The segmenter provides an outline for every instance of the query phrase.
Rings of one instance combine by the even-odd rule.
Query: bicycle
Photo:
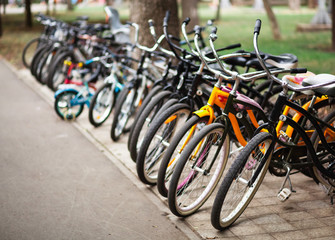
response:
[[[162,67],[161,63],[167,61],[165,54],[155,52],[159,44],[164,38],[160,38],[158,43],[157,43],[151,48],[143,46],[138,43],[138,38],[139,26],[135,23],[129,23],[129,25],[135,28],[135,47],[141,50],[142,54],[134,78],[128,82],[120,93],[119,98],[115,106],[113,120],[111,127],[110,134],[113,141],[118,141],[123,133],[130,132],[135,115],[138,109],[139,109],[156,79],[160,79],[166,67],[165,63]]]
[[[134,62],[137,61],[125,55],[119,55],[112,53],[110,55],[102,57],[95,57],[90,61],[98,61],[102,63],[106,69],[110,69],[110,74],[104,79],[104,83],[98,88],[92,98],[90,103],[88,117],[89,115],[89,121],[93,126],[98,127],[102,125],[106,121],[110,115],[113,109],[118,98],[119,94],[123,88],[125,83],[129,81],[136,73],[136,71],[128,66],[129,65],[128,61],[130,60]],[[107,63],[106,59],[107,60],[112,63]]]
[[[222,80],[221,82],[217,82],[213,89],[207,105],[192,114],[193,116],[188,119],[185,126],[180,129],[171,141],[167,149],[162,158],[159,168],[157,179],[157,186],[158,190],[162,196],[167,197],[168,193],[168,188],[169,182],[179,156],[192,137],[198,131],[205,125],[212,123],[216,117],[213,114],[213,106],[217,106],[223,109],[229,90],[221,88]],[[252,84],[241,82],[237,85],[239,94],[250,95],[256,98],[262,107],[270,107],[268,100],[275,94],[279,92],[280,89],[267,81],[255,87],[255,78]],[[243,57],[246,59],[251,59],[252,54],[242,51],[238,51],[237,54],[245,54],[237,57],[232,54],[220,58],[227,62],[234,62],[229,59],[240,59]],[[191,42],[187,38],[185,27],[188,21],[184,21],[182,25],[182,32],[187,43]],[[267,54],[268,57],[280,61],[280,57]],[[199,47],[198,40],[199,30],[198,30],[194,41]],[[197,48],[198,52],[194,51],[190,45],[189,46],[193,53],[199,55],[200,48]],[[213,100],[219,97],[223,101],[219,104]],[[292,67],[297,66],[293,60],[289,66]],[[267,87],[267,91],[260,98],[259,94],[264,91]],[[279,65],[276,61],[273,65]],[[211,62],[208,58],[206,62]],[[226,78],[224,82],[229,82]],[[225,69],[224,65],[220,66]],[[230,70],[235,69],[233,66]],[[226,73],[228,76],[231,72]],[[201,61],[205,62],[205,58]],[[230,82],[231,85],[234,82]],[[222,91],[226,91],[223,94]]]
[[[257,41],[261,25],[261,21],[257,20],[255,25],[254,36],[254,46],[258,59],[269,77],[283,86],[283,90],[275,102],[274,109],[271,113],[267,122],[263,124],[255,131],[255,135],[241,152],[229,169],[220,186],[212,208],[211,217],[211,222],[214,227],[219,230],[225,230],[234,223],[244,211],[256,193],[264,178],[268,168],[271,166],[273,157],[279,150],[280,156],[276,158],[278,167],[280,162],[286,170],[285,178],[277,196],[281,201],[285,201],[290,195],[294,191],[289,177],[293,169],[300,170],[308,167],[314,169],[314,176],[316,181],[326,185],[328,192],[332,199],[335,193],[334,188],[335,171],[334,170],[334,158],[335,154],[334,147],[335,127],[333,126],[335,117],[333,111],[323,120],[319,118],[313,107],[317,100],[317,96],[322,96],[326,94],[331,97],[335,96],[335,76],[331,75],[318,75],[306,78],[302,81],[302,85],[293,85],[276,77],[269,71],[259,53]],[[308,109],[306,109],[293,101],[294,95],[289,98],[288,91],[291,90],[295,93],[301,93],[312,96]],[[301,116],[303,116],[302,121],[298,121],[290,116],[285,114],[288,108],[295,110]],[[278,131],[282,126],[284,122],[290,128],[294,129],[295,134],[291,136]],[[305,159],[299,160],[291,154],[295,152],[301,152],[301,148],[305,154],[300,154]],[[307,121],[314,127],[311,131],[305,128]],[[288,180],[290,189],[284,187]],[[329,101],[329,105],[335,104]],[[321,80],[324,83],[318,84]],[[288,151],[283,153],[283,149]],[[322,158],[326,154],[327,158]]]
[[[80,75],[74,80],[70,73],[74,72],[73,68],[76,67],[82,68],[84,64],[79,62],[78,64],[68,61],[63,64],[69,65],[68,77],[66,79],[65,84],[59,85],[59,89],[55,93],[54,98],[55,96],[54,108],[57,114],[61,119],[71,121],[75,120],[82,112],[84,108],[84,105],[90,106],[90,102],[96,88],[95,89],[94,83],[91,82],[94,76],[87,80],[86,80]]]
[[[228,56],[219,57],[216,52],[213,43],[216,38],[215,31],[210,36],[210,43],[216,62],[218,62],[224,74],[216,70],[209,67],[207,63],[213,61],[202,55],[197,43],[197,33],[194,41],[197,50],[208,70],[212,72],[219,78],[206,105],[198,111],[194,112],[194,116],[187,123],[179,133],[180,135],[174,139],[175,143],[171,146],[177,146],[180,141],[182,146],[178,148],[178,152],[173,160],[165,162],[170,165],[168,171],[173,171],[169,184],[168,191],[168,201],[171,212],[176,215],[184,217],[195,213],[207,200],[211,195],[219,181],[222,175],[228,160],[232,161],[232,156],[242,149],[250,139],[255,129],[259,126],[259,122],[266,121],[266,114],[263,109],[257,102],[238,92],[237,90],[241,81],[248,82],[263,78],[267,75],[264,71],[259,71],[241,74],[229,70],[224,67],[220,60]],[[221,88],[222,79],[231,80],[236,81],[231,89]],[[279,69],[271,69],[272,74],[277,74],[296,71],[297,70]],[[206,126],[197,132],[196,130],[198,121],[202,118],[202,122],[207,118]],[[216,117],[213,113],[213,106],[217,106],[223,109],[222,114]],[[235,143],[236,147],[233,150],[231,143]],[[161,188],[165,187],[166,182],[162,181],[164,185]]]

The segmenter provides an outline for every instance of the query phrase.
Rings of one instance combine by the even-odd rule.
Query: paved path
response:
[[[202,208],[199,212],[183,220],[175,217],[171,214],[166,206],[166,199],[159,196],[155,187],[147,187],[137,180],[135,164],[131,161],[125,145],[127,140],[126,136],[117,143],[112,142],[109,136],[111,118],[101,128],[95,128],[89,124],[86,111],[73,123],[63,123],[62,126],[66,127],[75,126],[85,136],[94,143],[97,148],[101,150],[131,181],[130,186],[134,185],[152,201],[172,223],[179,226],[187,236],[193,239],[200,235],[203,239],[335,239],[335,207],[331,205],[329,199],[319,188],[313,181],[299,174],[292,176],[293,185],[297,193],[293,194],[290,199],[283,203],[279,202],[276,197],[277,192],[283,179],[267,175],[263,184],[248,208],[239,220],[228,230],[221,232],[214,230],[210,223],[210,208],[213,197]],[[53,94],[45,87],[41,86],[33,80],[28,70],[22,70],[18,72],[21,79],[28,84],[34,89],[52,106],[53,102]],[[58,118],[51,107],[48,112],[48,118],[51,124],[60,124]],[[97,187],[96,182],[87,181],[86,183],[93,186],[86,186],[90,189]],[[87,202],[86,197],[91,200],[91,193],[83,196],[81,200]],[[103,160],[95,158],[91,160],[93,165]],[[93,208],[101,206],[100,204],[91,206],[90,211],[97,211]],[[74,182],[64,185],[73,189]],[[93,172],[91,177],[95,176],[99,172]],[[63,186],[59,186],[60,191],[64,191]],[[141,221],[149,221],[145,216]],[[78,135],[78,141],[84,141]],[[82,149],[81,145],[78,145],[78,151]],[[102,178],[100,184],[106,184]],[[111,171],[111,169],[105,169],[105,171]],[[104,196],[94,196],[97,197],[104,198]],[[104,199],[103,204],[108,200]],[[87,219],[88,222],[93,219]],[[152,231],[157,230],[154,227]],[[193,232],[198,235],[192,235]],[[110,168],[114,168],[113,164]]]
[[[104,154],[76,128],[71,124],[63,121],[56,116],[52,107],[34,91],[25,84],[0,60],[1,85],[0,94],[0,239],[30,239],[34,240],[51,239],[158,239],[185,239],[194,238],[192,234],[187,236],[171,222],[167,216],[166,211],[157,204],[153,204],[155,196],[149,191],[134,184],[137,180],[119,167],[112,160],[115,157]],[[180,226],[189,231],[181,222]],[[31,77],[25,74],[24,79]],[[41,89],[36,88],[37,93]]]

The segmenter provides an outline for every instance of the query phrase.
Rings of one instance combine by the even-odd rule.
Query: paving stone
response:
[[[261,207],[250,207],[245,210],[243,214],[247,217],[260,216],[269,214],[273,214],[274,213],[271,208],[272,207],[263,206],[259,206]]]
[[[326,226],[326,225],[317,219],[307,219],[298,221],[293,221],[290,223],[298,229],[308,229],[318,227],[322,227]]]
[[[270,215],[265,215],[257,217],[256,216],[252,218],[252,221],[255,223],[259,225],[266,224],[277,224],[286,223],[286,221],[282,218],[276,214],[268,214]]]
[[[262,224],[261,226],[267,233],[280,232],[285,232],[295,230],[297,230],[294,226],[289,223],[281,223],[277,224]]]
[[[200,233],[203,239],[213,239],[230,238],[237,238],[237,236],[233,234],[230,230],[221,231],[213,230],[204,230],[200,232]]]
[[[318,209],[311,209],[307,211],[305,212],[307,212],[314,216],[318,218],[318,217],[322,217],[333,216],[335,215],[335,208],[331,207],[333,206],[327,206],[329,207]]]
[[[234,234],[237,236],[245,236],[258,234],[262,234],[266,233],[264,229],[258,226],[250,221],[249,220],[248,224],[240,225],[242,224],[236,224],[232,226],[229,230]]]
[[[244,235],[242,239],[245,240],[257,240],[255,239],[260,240],[275,240],[275,238],[269,234],[254,234],[256,235],[245,236]]]
[[[304,230],[304,233],[310,238],[315,238],[328,237],[332,237],[332,239],[334,239],[335,233],[335,228],[332,226],[329,226],[325,227],[320,227],[308,229]]]
[[[335,216],[331,216],[331,217],[320,218],[319,220],[325,224],[329,226],[335,226]]]
[[[300,211],[296,212],[291,212],[279,214],[279,216],[289,222],[294,221],[302,220],[307,219],[314,218],[314,216],[313,215],[303,211]]]
[[[300,231],[290,231],[284,232],[272,233],[275,239],[282,240],[293,240],[306,239],[306,234],[302,231],[298,230]]]
[[[320,200],[316,200],[314,201],[310,201],[298,202],[297,204],[298,206],[303,208],[307,210],[310,209],[312,209],[325,208],[329,206],[330,205],[325,202]]]

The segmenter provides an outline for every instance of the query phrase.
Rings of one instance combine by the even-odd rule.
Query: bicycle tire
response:
[[[41,45],[41,43],[46,42],[48,42],[39,37],[38,37],[29,41],[25,46],[22,52],[22,61],[23,65],[27,68],[30,68],[33,57],[35,55],[36,51]]]
[[[74,106],[69,106],[69,100],[70,102],[73,98],[77,97],[78,92],[73,90],[66,90],[59,94],[55,97],[54,108],[57,114],[61,119],[66,120],[75,120],[82,112],[84,107],[83,104],[78,105]],[[71,112],[75,109],[74,113]]]
[[[132,135],[130,135],[128,139],[129,145],[129,150],[131,157],[134,162],[136,161],[137,155],[139,148],[140,147],[146,132],[147,132],[150,127],[150,124],[157,115],[158,112],[162,107],[171,94],[171,92],[169,91],[164,91],[159,93],[155,96],[152,99],[143,110],[138,119],[135,120],[136,124],[134,124]]]
[[[204,127],[197,135],[193,137],[181,154],[180,158],[177,163],[172,175],[168,191],[168,202],[171,212],[175,215],[181,217],[186,217],[196,212],[207,200],[211,196],[221,177],[225,168],[230,150],[230,138],[224,125],[220,123],[214,123]],[[211,168],[215,172],[210,172]]]
[[[139,89],[133,88],[127,86],[122,89],[122,90],[118,99],[115,106],[113,120],[111,127],[110,135],[113,141],[117,141],[120,139],[121,135],[125,133],[130,131],[133,121],[129,121],[133,118],[136,111],[135,101],[136,101]]]
[[[154,96],[160,92],[161,92],[162,88],[163,87],[159,85],[154,87],[148,92],[148,93],[143,102],[136,113],[135,117],[134,118],[136,123],[142,113],[148,104]],[[128,151],[130,148],[130,141],[132,138],[133,132],[136,125],[135,123],[130,130],[128,139],[127,143]]]
[[[32,59],[30,67],[30,71],[32,75],[36,78],[36,73],[37,67],[39,63],[39,59],[41,58],[41,54],[45,52],[48,49],[49,45],[47,44],[45,45],[44,45],[37,49]]]
[[[310,151],[308,154],[308,158],[314,162],[313,171],[316,178],[323,186],[325,188],[329,191],[332,189],[335,191],[335,156],[328,152],[325,148],[322,143],[319,145],[320,137],[316,131],[315,131],[311,137],[311,141],[317,154],[318,159],[316,164],[315,161],[312,157]],[[334,150],[335,143],[334,137],[332,132],[327,132],[327,127],[323,127],[322,130],[327,141],[327,143],[332,144]],[[322,120],[332,126],[334,126],[335,122],[335,112],[333,110]]]
[[[156,118],[154,120],[151,124],[144,138],[140,148],[137,155],[136,162],[136,167],[138,176],[141,181],[146,184],[151,185],[155,185],[157,180],[157,175],[160,161],[162,156],[174,134],[181,125],[185,123],[188,117],[191,113],[190,106],[187,104],[179,103],[172,106],[165,110],[163,114]]]
[[[37,60],[38,64],[37,62],[35,72],[35,77],[39,83],[44,84],[46,83],[45,79],[43,82],[42,79],[42,70],[46,64],[48,57],[52,57],[52,50],[51,50],[48,48],[46,48],[40,55],[38,59]]]
[[[51,64],[47,81],[47,85],[51,90],[56,91],[59,85],[63,83],[66,77],[67,72],[67,68],[68,68],[64,63],[65,60],[69,60],[73,62],[75,60],[73,55],[72,52],[66,52],[68,51],[64,52],[63,52],[56,57],[54,62]]]
[[[272,141],[272,135],[264,132],[258,134],[251,139],[232,164],[222,182],[215,198],[211,213],[211,222],[214,228],[220,230],[224,230],[233,224],[244,211],[256,193],[266,174],[268,166],[271,160],[271,153],[269,156],[252,186],[248,186],[249,179],[253,177],[253,171],[257,168],[259,163],[258,158],[255,162],[254,159],[249,159],[249,156],[256,152],[261,154],[261,151],[258,151],[260,145],[264,144],[264,151],[273,151],[273,149],[268,149]],[[241,175],[251,173],[250,178],[242,180]],[[246,190],[243,192],[239,189],[235,190],[239,183],[244,184],[242,190]],[[229,197],[232,197],[237,206],[232,206],[234,203],[231,203]],[[263,157],[265,153],[256,156]],[[229,211],[227,214],[223,211]]]
[[[163,157],[159,168],[157,182],[157,188],[159,193],[164,197],[168,197],[168,189],[170,178],[173,172],[175,166],[182,151],[181,148],[187,139],[188,143],[190,140],[189,133],[194,126],[193,134],[192,132],[192,137],[196,135],[199,130],[203,127],[208,124],[209,118],[208,116],[202,117],[197,116],[199,115],[193,115],[177,133],[172,140]]]
[[[96,91],[91,100],[89,110],[88,117],[89,115],[89,121],[94,127],[98,127],[102,125],[108,118],[110,115],[112,111],[116,101],[118,93],[115,92],[112,88],[113,83],[105,83]]]

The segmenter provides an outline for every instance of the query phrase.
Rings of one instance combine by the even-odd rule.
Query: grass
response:
[[[253,50],[252,43],[252,37],[254,24],[256,19],[259,18],[263,21],[259,42],[260,49],[264,52],[268,52],[273,54],[290,53],[297,55],[299,60],[299,67],[306,67],[311,71],[317,73],[328,73],[335,74],[334,66],[335,62],[334,52],[330,51],[331,43],[331,31],[319,32],[300,33],[296,32],[296,27],[298,23],[309,23],[316,12],[307,8],[303,8],[298,12],[293,12],[284,7],[275,7],[274,10],[279,23],[282,36],[280,41],[273,40],[271,29],[267,16],[264,12],[257,12],[248,6],[243,8],[232,8],[228,10],[223,10],[221,14],[221,20],[215,23],[218,28],[218,39],[215,44],[218,48],[222,46],[239,42],[245,50]],[[27,29],[24,25],[24,18],[23,14],[16,14],[2,16],[4,31],[3,36],[0,40],[0,54],[18,67],[23,67],[21,61],[21,52],[26,43],[31,39],[38,36],[42,28],[36,22],[33,29]],[[91,6],[87,7],[76,8],[71,14],[65,11],[58,11],[55,18],[70,22],[80,15],[86,15],[90,17],[90,21],[95,22],[104,22],[104,12],[102,6]],[[200,5],[199,9],[200,17],[203,22],[215,16],[215,11],[206,5]],[[127,20],[129,13],[127,8],[119,9],[122,20]]]

